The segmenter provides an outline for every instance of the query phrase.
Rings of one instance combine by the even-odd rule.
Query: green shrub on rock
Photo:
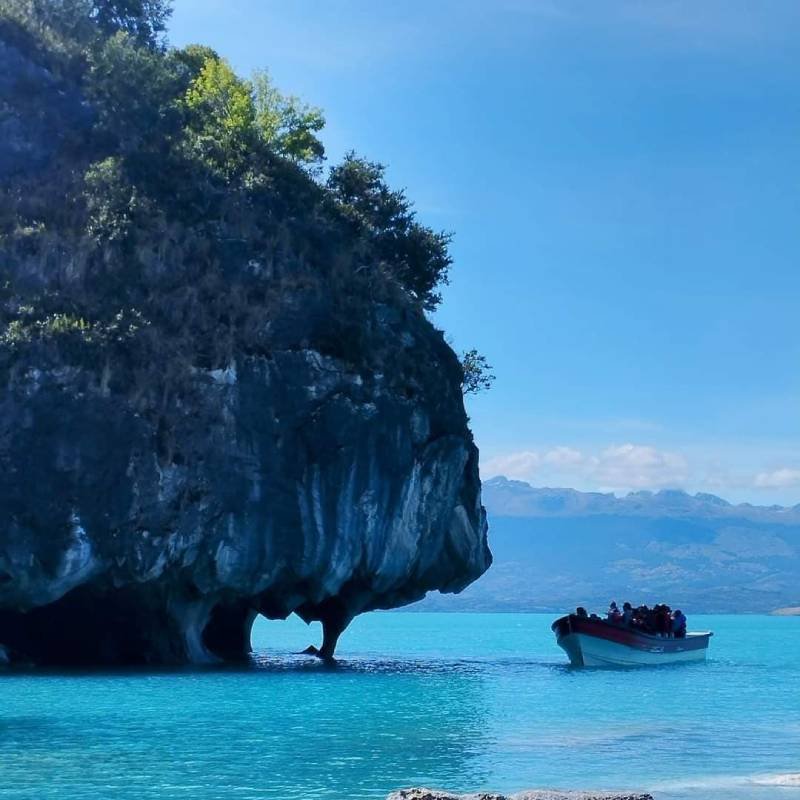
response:
[[[388,187],[383,165],[351,155],[325,172],[324,149],[319,136],[325,122],[323,112],[279,91],[265,71],[243,79],[213,49],[197,44],[177,50],[166,47],[163,36],[170,6],[163,0],[11,0],[0,7],[0,33],[8,66],[0,83],[4,137],[0,143],[0,258],[5,299],[0,306],[0,365],[23,358],[26,346],[67,335],[77,344],[63,357],[80,360],[80,345],[102,341],[120,307],[136,309],[148,322],[146,334],[127,339],[126,359],[133,367],[139,359],[156,376],[175,372],[158,367],[154,360],[216,368],[234,353],[269,353],[282,329],[276,318],[292,314],[297,297],[314,321],[307,345],[357,364],[380,365],[397,343],[377,341],[377,319],[387,308],[423,319],[441,300],[440,287],[449,281],[451,235],[422,225],[406,193]],[[438,368],[418,358],[410,366],[418,371]]]

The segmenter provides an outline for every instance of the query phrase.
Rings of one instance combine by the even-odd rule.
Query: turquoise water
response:
[[[760,798],[800,800],[800,785],[789,787],[800,771],[800,618],[730,617],[690,618],[691,627],[715,629],[709,663],[622,671],[577,670],[567,667],[548,627],[552,617],[539,615],[377,613],[358,618],[340,642],[341,665],[333,669],[292,653],[317,640],[318,632],[295,619],[282,623],[258,622],[254,631],[255,663],[250,669],[96,674],[13,674],[0,677],[0,798],[31,799],[209,800],[218,798],[354,800],[383,798],[392,787],[424,784],[459,790],[490,788],[513,791],[528,787],[647,788],[658,798]]]

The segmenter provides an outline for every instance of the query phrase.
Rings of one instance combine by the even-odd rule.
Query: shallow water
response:
[[[8,674],[0,678],[0,798],[209,800],[213,798],[354,800],[383,798],[392,787],[426,784],[458,790],[540,787],[645,788],[664,800],[730,798],[800,800],[800,619],[741,616],[690,618],[690,628],[714,628],[709,663],[618,671],[570,669],[549,630],[550,616],[515,614],[447,614],[377,613],[358,618],[340,642],[340,664],[333,669],[294,653],[320,636],[295,618],[281,624],[259,620],[254,631],[255,659],[252,668],[92,674],[64,673]]]

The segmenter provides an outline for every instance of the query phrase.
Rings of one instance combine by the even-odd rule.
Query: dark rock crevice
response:
[[[23,612],[4,609],[0,611],[0,642],[23,661],[46,665],[67,665],[180,663],[187,660],[177,624],[159,601],[141,592],[124,589],[105,592],[86,585],[71,591],[55,602]]]

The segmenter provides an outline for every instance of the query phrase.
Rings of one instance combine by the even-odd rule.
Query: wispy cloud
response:
[[[488,476],[500,474],[537,483],[556,483],[614,491],[682,486],[689,478],[687,460],[679,454],[658,449],[648,445],[626,443],[607,447],[597,452],[585,452],[569,446],[559,446],[539,451],[529,450],[493,457],[483,464],[483,472]]]
[[[759,488],[789,488],[800,487],[800,469],[786,468],[780,468],[772,471],[758,473],[755,477],[754,485]]]
[[[684,457],[678,454],[657,449],[652,446],[629,444],[606,448],[599,456],[592,460],[592,472],[602,487],[615,488],[653,488],[685,485],[688,475],[687,463]]]
[[[608,491],[620,493],[637,490],[654,490],[669,488],[711,492],[733,500],[764,502],[765,498],[785,504],[796,504],[800,499],[800,469],[790,458],[789,465],[772,466],[766,469],[750,468],[732,451],[726,459],[713,454],[713,446],[688,446],[684,449],[666,449],[648,444],[628,443],[582,447],[562,445],[500,453],[481,461],[481,473],[487,478],[502,475],[540,486],[560,486],[592,491]]]

